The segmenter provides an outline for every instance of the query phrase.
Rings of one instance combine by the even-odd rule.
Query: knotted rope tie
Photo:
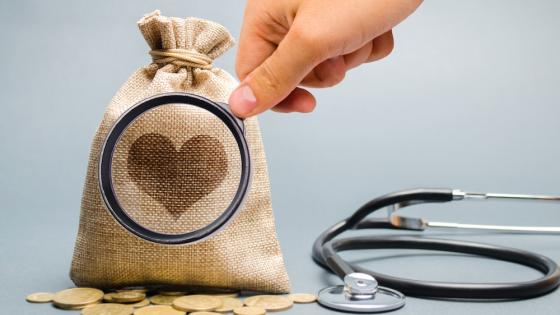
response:
[[[184,66],[206,69],[212,68],[212,59],[206,55],[197,52],[192,50],[182,49],[176,48],[178,49],[151,50],[149,53],[152,57],[153,62],[159,64],[173,64],[178,66],[186,67]]]

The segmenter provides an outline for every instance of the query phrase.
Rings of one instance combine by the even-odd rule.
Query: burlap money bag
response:
[[[257,118],[245,120],[246,135],[251,155],[253,175],[249,194],[240,212],[227,227],[201,242],[183,245],[163,245],[147,241],[133,235],[119,224],[106,209],[98,185],[98,163],[102,144],[110,129],[120,115],[137,102],[155,94],[181,91],[200,95],[214,101],[227,102],[228,97],[237,84],[236,80],[224,70],[212,66],[211,62],[233,45],[233,39],[227,30],[219,24],[196,18],[167,18],[157,11],[143,17],[137,24],[150,48],[154,62],[136,71],[119,90],[109,104],[92,143],[82,201],[79,227],[70,274],[76,285],[109,288],[143,285],[174,285],[200,287],[228,288],[279,293],[289,292],[290,286],[276,234],[271,204],[267,166]],[[221,135],[211,121],[200,112],[171,111],[155,112],[146,123],[138,122],[130,139],[151,133],[154,126],[169,132],[165,135],[178,149],[186,139],[174,139],[177,128],[193,128],[203,133],[213,133],[219,139]],[[157,226],[162,224],[152,212],[159,211],[163,206],[155,194],[133,188],[131,200],[139,203],[139,219],[158,228],[173,232],[176,226]],[[222,203],[220,188],[194,201],[178,200],[194,209],[186,221],[178,220],[178,224],[205,224],[216,205]],[[138,183],[123,175],[124,189]],[[127,154],[125,144],[123,151],[114,154],[118,156]],[[175,48],[183,49],[176,53],[166,53]],[[231,185],[225,178],[221,186]],[[142,146],[135,146],[136,150],[141,154]],[[181,54],[184,49],[195,53]],[[225,144],[225,153],[232,149]],[[158,189],[157,185],[147,189]]]

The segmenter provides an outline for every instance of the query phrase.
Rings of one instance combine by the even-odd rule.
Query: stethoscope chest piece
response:
[[[403,307],[405,303],[405,296],[401,293],[395,290],[379,286],[375,278],[367,274],[359,273],[352,273],[345,276],[344,281],[346,285],[341,285],[324,288],[318,293],[318,302],[325,307],[341,311],[360,313],[373,313],[391,311]]]

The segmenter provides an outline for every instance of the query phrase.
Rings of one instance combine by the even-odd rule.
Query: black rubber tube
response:
[[[362,211],[359,215],[362,221],[346,219],[342,221],[323,232],[316,240],[313,246],[313,258],[319,265],[341,277],[351,272],[360,272],[369,274],[376,278],[379,284],[400,291],[406,295],[420,297],[485,300],[490,299],[519,299],[535,297],[545,294],[557,288],[560,283],[560,270],[555,262],[547,257],[534,253],[518,249],[480,243],[415,236],[365,236],[333,239],[350,228],[385,229],[395,229],[386,219],[375,219],[363,220],[366,215],[388,205],[382,197],[367,204],[367,211]],[[346,262],[337,252],[346,250],[377,249],[381,248],[416,249],[433,250],[471,254],[520,264],[541,271],[545,275],[538,279],[521,282],[491,283],[464,283],[425,281],[400,278],[374,272],[363,267]]]

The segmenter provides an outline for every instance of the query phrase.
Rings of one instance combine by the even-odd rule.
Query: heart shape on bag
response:
[[[212,192],[219,186],[226,176],[228,166],[226,153],[223,146],[218,139],[207,135],[199,135],[189,139],[177,150],[173,142],[167,137],[157,133],[149,133],[141,136],[133,143],[129,151],[127,164],[128,172],[133,181],[147,194],[162,204],[166,209],[176,220],[195,203]]]

